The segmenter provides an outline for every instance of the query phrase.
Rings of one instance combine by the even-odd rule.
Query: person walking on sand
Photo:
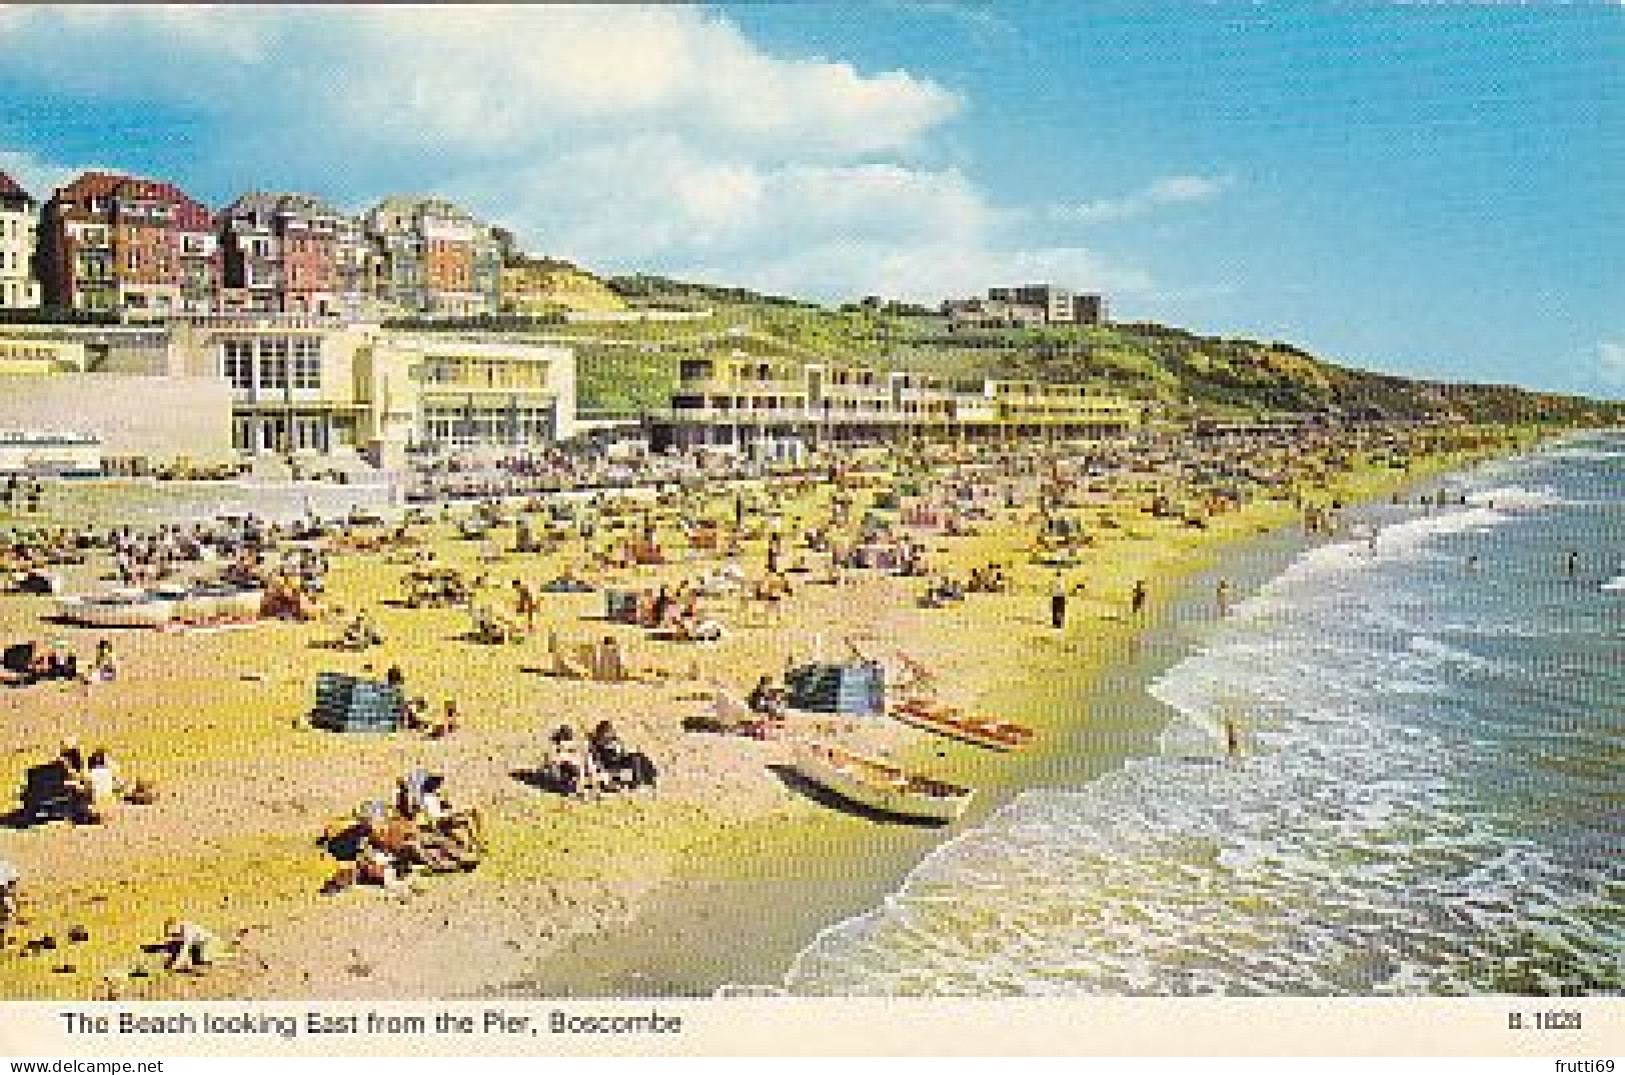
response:
[[[1051,619],[1052,627],[1057,630],[1064,629],[1066,621],[1068,594],[1064,576],[1061,572],[1056,572],[1050,603]]]
[[[1232,589],[1229,580],[1221,577],[1217,582],[1215,588],[1215,597],[1217,613],[1220,618],[1228,616],[1231,607],[1232,597]]]
[[[1245,755],[1245,745],[1244,738],[1240,723],[1234,715],[1227,715],[1223,721],[1225,737],[1226,753],[1233,760],[1240,760]]]
[[[1142,614],[1146,605],[1148,597],[1148,588],[1146,580],[1140,579],[1135,582],[1131,595],[1131,614],[1136,617]]]
[[[513,582],[516,615],[524,622],[527,633],[535,633],[535,622],[538,611],[537,599],[533,590],[522,580],[515,578]]]

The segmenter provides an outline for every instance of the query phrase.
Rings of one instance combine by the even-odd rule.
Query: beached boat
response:
[[[171,622],[176,616],[180,602],[176,599],[138,590],[122,590],[104,594],[61,597],[56,603],[55,615],[62,620],[97,627],[132,627],[155,628]]]
[[[208,584],[195,587],[167,586],[151,590],[123,589],[100,594],[61,597],[56,603],[55,614],[58,619],[90,626],[160,628],[175,622],[199,622],[254,619],[258,616],[263,599],[262,589],[218,584]]]
[[[1025,748],[1032,742],[1034,732],[1029,728],[1016,724],[962,711],[953,707],[918,699],[909,699],[896,704],[888,712],[897,719],[913,726],[994,750],[1009,751]]]
[[[213,620],[240,620],[257,618],[264,602],[264,590],[258,586],[241,586],[226,584],[201,584],[186,592],[179,618],[204,621]]]
[[[973,790],[910,771],[831,744],[803,740],[794,749],[795,768],[803,777],[861,806],[902,817],[941,822],[951,822],[961,815],[974,795]]]

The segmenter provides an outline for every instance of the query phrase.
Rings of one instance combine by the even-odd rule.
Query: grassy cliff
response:
[[[932,371],[955,377],[991,376],[1085,383],[1113,393],[1159,401],[1175,411],[1234,412],[1337,410],[1359,415],[1401,417],[1455,414],[1476,421],[1620,422],[1625,419],[1625,405],[1496,385],[1448,383],[1416,380],[1334,364],[1286,343],[1206,336],[1154,323],[1123,323],[1098,326],[984,329],[963,328],[921,307],[869,300],[833,310],[793,298],[646,275],[610,278],[606,284],[635,307],[708,312],[704,319],[673,325],[648,325],[642,357],[623,356],[601,375],[590,369],[594,355],[583,356],[583,384],[615,397],[618,405],[662,407],[674,376],[673,354],[721,347],[752,349]]]

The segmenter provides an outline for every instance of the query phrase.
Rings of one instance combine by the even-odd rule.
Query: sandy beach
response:
[[[714,570],[730,558],[686,546],[669,515],[657,530],[670,564],[589,569],[573,544],[549,554],[514,553],[511,525],[490,541],[459,538],[456,519],[415,524],[411,548],[332,552],[323,619],[176,632],[100,630],[41,622],[53,599],[19,594],[0,598],[0,629],[7,640],[60,638],[84,655],[104,636],[114,640],[122,670],[111,684],[43,683],[0,691],[6,735],[0,783],[13,790],[68,737],[113,751],[125,778],[151,781],[158,801],[121,807],[104,825],[53,824],[0,831],[0,853],[23,873],[26,921],[0,959],[0,993],[13,998],[345,999],[461,996],[507,990],[538,994],[695,994],[781,966],[821,926],[874,903],[930,848],[1025,786],[1110,768],[1148,745],[1160,724],[1154,706],[1106,704],[1147,630],[1176,645],[1203,601],[1171,597],[1226,549],[1299,525],[1302,512],[1287,499],[1257,498],[1195,526],[1144,511],[1141,497],[1106,502],[1123,525],[1099,528],[1063,577],[1073,590],[1065,630],[1051,628],[1048,603],[1056,568],[1032,562],[1035,506],[992,507],[970,537],[919,530],[933,574],[959,578],[979,564],[1007,564],[1010,589],[926,609],[917,599],[927,579],[854,569],[837,585],[792,572],[793,593],[771,613],[719,597],[705,607],[728,628],[719,643],[673,642],[605,619],[602,593],[543,593],[535,630],[516,643],[473,642],[467,608],[406,608],[399,600],[410,557],[431,548],[439,564],[488,577],[479,602],[510,614],[512,579],[535,584],[576,569],[598,585],[655,587]],[[979,789],[972,812],[948,829],[896,824],[829,806],[789,773],[789,741],[684,731],[683,717],[706,712],[712,682],[743,696],[756,677],[811,658],[841,659],[847,638],[887,659],[899,649],[931,671],[939,698],[1033,727],[1039,744],[1025,755],[1002,755],[935,737],[889,719],[793,714],[789,732],[832,738]],[[325,897],[320,888],[339,865],[317,838],[368,800],[390,800],[397,777],[416,766],[444,774],[451,802],[480,809],[489,835],[485,859],[473,872],[416,877],[406,900],[365,885]],[[318,671],[380,676],[392,665],[404,671],[408,695],[458,700],[463,724],[449,736],[340,734],[307,726]],[[584,730],[605,717],[660,766],[659,787],[579,801],[542,790],[529,780],[559,723]],[[549,634],[574,644],[614,635],[632,661],[666,673],[638,682],[579,681],[547,675]],[[231,955],[204,975],[170,974],[150,951],[171,915],[206,924],[226,941]],[[1352,504],[1465,462],[1469,455],[1451,451],[1396,469],[1350,464],[1315,495]],[[367,608],[386,642],[361,653],[330,648],[340,626],[333,608]],[[813,481],[778,499],[790,535],[825,512],[837,487]],[[102,585],[108,564],[96,557],[64,571],[70,592]],[[733,561],[757,575],[767,548],[763,535],[747,538]],[[1139,619],[1128,612],[1135,581],[1146,580],[1152,600]],[[49,937],[56,945],[24,956],[21,941]],[[732,496],[721,494],[708,507],[722,515]]]

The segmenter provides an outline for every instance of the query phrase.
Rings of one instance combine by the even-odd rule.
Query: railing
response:
[[[677,391],[687,394],[726,395],[769,394],[782,395],[805,395],[807,391],[805,382],[797,380],[760,380],[742,378],[712,377],[680,379]]]

